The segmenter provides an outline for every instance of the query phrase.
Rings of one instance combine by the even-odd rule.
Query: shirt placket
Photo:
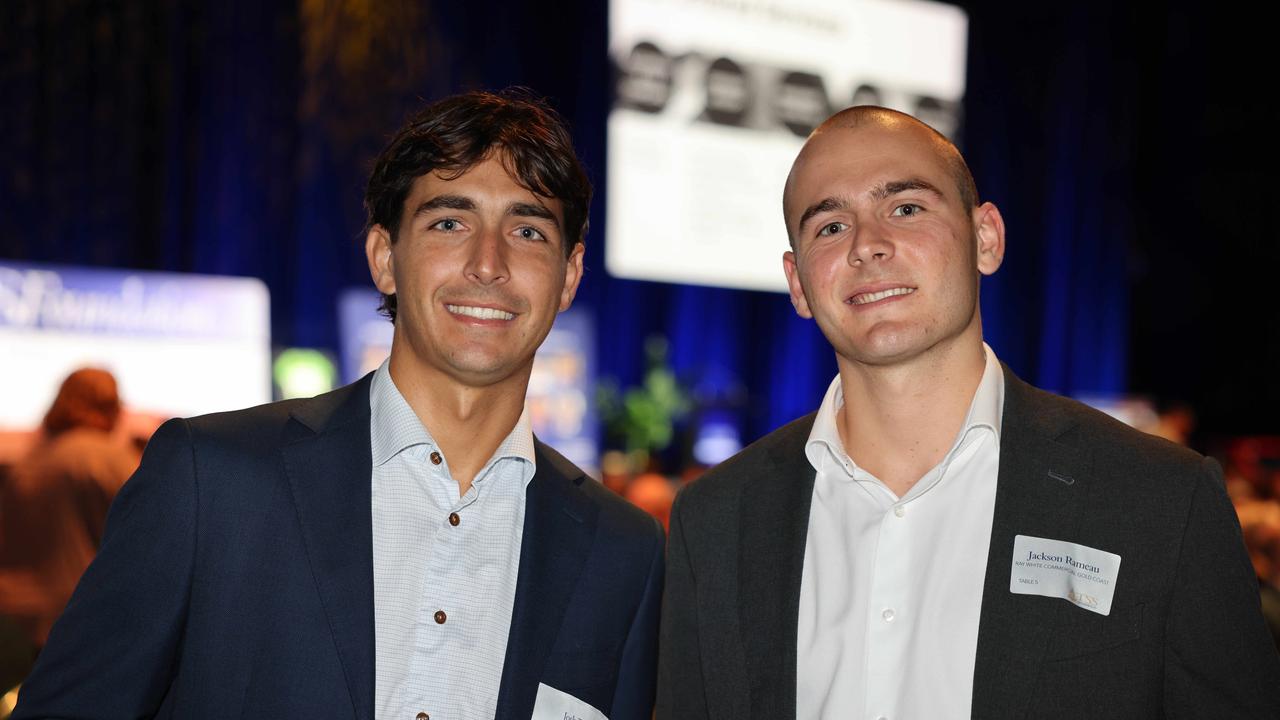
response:
[[[476,535],[478,502],[484,490],[475,482],[461,498],[457,497],[457,485],[450,472],[447,461],[435,448],[426,448],[421,454],[421,461],[426,472],[434,516],[425,520],[433,529],[431,557],[425,558],[426,568],[416,623],[421,640],[414,649],[415,663],[420,671],[441,680],[445,675],[440,673],[430,673],[431,661],[465,651],[468,621],[461,600],[467,591],[467,581],[463,559],[469,538]],[[462,689],[441,686],[432,688],[432,697],[459,697]]]
[[[915,492],[909,492],[890,506],[882,516],[874,570],[867,608],[868,683],[864,716],[870,720],[897,720],[899,716],[898,691],[907,675],[913,638],[913,628],[920,619],[913,616],[919,606],[910,602],[923,589],[912,582],[913,575],[915,534],[913,528],[920,513],[919,505],[945,478],[956,457],[967,447],[968,433],[960,444],[919,482]]]
[[[868,598],[866,645],[866,717],[875,720],[895,720],[897,692],[905,666],[909,640],[908,624],[911,608],[908,602],[910,555],[909,519],[905,514],[899,515],[889,508],[881,518]]]
[[[867,603],[866,664],[866,684],[864,716],[870,720],[898,720],[899,689],[907,672],[917,605],[913,603],[912,570],[915,563],[913,527],[916,523],[912,509],[928,491],[940,481],[946,465],[930,470],[920,482],[921,493],[909,493],[888,503],[882,511]],[[892,495],[886,491],[883,496],[887,499]]]

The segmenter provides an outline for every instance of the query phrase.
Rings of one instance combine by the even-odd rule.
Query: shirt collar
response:
[[[371,382],[370,392],[372,461],[374,466],[380,466],[408,448],[421,445],[437,448],[437,443],[399,391],[389,373],[389,360],[385,360],[376,371]],[[533,435],[527,407],[525,407],[515,425],[499,445],[484,469],[505,458],[524,461],[523,479],[526,484],[532,478],[536,466]],[[485,475],[483,470],[476,477]]]
[[[946,464],[972,430],[980,428],[991,431],[998,449],[999,445],[1005,385],[1002,369],[993,350],[984,342],[985,365],[982,377],[956,439],[943,464]],[[843,390],[838,373],[830,384],[816,415],[805,449],[806,457],[815,469],[821,473],[825,461],[832,461],[851,478],[856,466],[846,453],[839,435],[836,415],[844,406]]]
[[[991,431],[998,447],[1001,433],[1005,386],[1003,370],[993,350],[984,341],[983,346],[986,360],[983,375],[968,412],[963,426],[962,435],[975,428],[985,428]]]
[[[823,471],[824,460],[834,461],[836,465],[843,467],[847,474],[852,475],[853,466],[846,453],[839,435],[836,414],[843,406],[843,394],[839,374],[837,374],[829,385],[815,418],[813,426],[805,447],[805,454],[811,465],[819,472]]]
[[[511,459],[521,461],[522,465],[522,482],[526,486],[534,475],[536,468],[534,441],[528,409],[526,405],[515,425],[499,446],[485,468],[486,469],[502,459]],[[483,468],[477,477],[482,478],[486,475]]]

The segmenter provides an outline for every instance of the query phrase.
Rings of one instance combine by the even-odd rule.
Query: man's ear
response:
[[[803,318],[812,319],[813,317],[799,277],[798,268],[794,251],[785,251],[783,257],[783,265],[787,280],[792,303],[798,315]]]
[[[586,246],[581,242],[577,242],[571,252],[566,264],[564,285],[562,291],[559,308],[560,313],[569,309],[574,299],[583,274],[583,259]]]
[[[392,241],[390,233],[380,225],[374,225],[369,230],[366,239],[365,250],[371,276],[374,284],[380,292],[386,295],[390,295],[396,292],[394,273],[394,263],[392,249]]]
[[[1005,249],[1005,225],[998,209],[992,202],[986,202],[973,210],[972,217],[977,246],[977,269],[984,275],[991,275],[1002,265]]]

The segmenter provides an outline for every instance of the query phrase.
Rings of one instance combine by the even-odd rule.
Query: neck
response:
[[[985,366],[985,354],[979,334],[967,342],[961,337],[947,347],[937,347],[917,358],[889,365],[871,366],[839,358],[840,378],[845,405],[837,414],[837,423],[845,450],[858,465],[877,477],[900,497],[945,457],[962,425],[982,377]]]
[[[459,485],[459,496],[465,494],[476,476],[517,423],[523,410],[531,366],[491,385],[473,386],[462,383],[432,367],[416,361],[406,353],[398,354],[393,346],[389,369],[390,374],[397,388],[436,442],[448,460],[450,472]]]

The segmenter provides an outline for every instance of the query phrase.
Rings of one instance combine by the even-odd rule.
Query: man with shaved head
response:
[[[1029,386],[1003,367],[982,337],[979,280],[1000,268],[1005,249],[1005,226],[996,205],[981,201],[965,161],[950,140],[909,116],[884,108],[856,107],[830,117],[808,138],[787,179],[782,205],[791,248],[782,258],[792,301],[801,317],[814,319],[835,351],[839,371],[817,411],[766,436],[680,493],[671,515],[660,651],[657,718],[939,719],[944,718],[1280,718],[1280,662],[1259,615],[1258,589],[1216,462],[1135,431],[1093,410]]]

